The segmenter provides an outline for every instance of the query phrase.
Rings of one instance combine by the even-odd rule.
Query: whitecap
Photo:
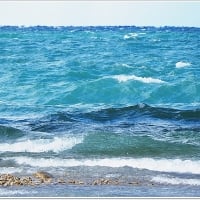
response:
[[[152,181],[163,184],[167,184],[178,185],[182,184],[185,185],[191,185],[200,186],[200,180],[198,179],[187,179],[183,178],[171,177],[157,176],[153,178]]]
[[[135,33],[136,34],[131,33],[133,34],[130,33],[125,35],[124,36],[125,41],[126,39],[135,38],[139,35]]]
[[[133,68],[131,66],[125,63],[122,63],[122,66],[128,68]]]
[[[144,35],[147,33],[142,33],[144,32],[140,33],[129,33],[125,35],[124,34],[124,39],[128,39],[133,38],[134,39],[138,37],[140,35]]]
[[[53,158],[48,159],[44,158],[40,158],[20,157],[17,157],[13,158],[16,163],[22,165],[29,165],[35,167],[67,167],[88,166],[92,167],[94,166],[115,167],[124,167],[126,166],[134,168],[151,170],[154,171],[167,172],[186,173],[199,174],[200,172],[200,161],[185,160],[177,159],[162,159],[144,158],[140,158],[136,159],[132,158],[116,158],[94,159],[61,159],[57,158],[53,159]]]
[[[166,82],[159,79],[157,79],[150,77],[140,77],[133,75],[115,75],[111,77],[117,80],[121,83],[121,82],[125,82],[131,80],[133,80],[145,83],[164,83]]]
[[[125,35],[124,34],[124,39],[136,38],[138,35],[137,33],[129,33]]]
[[[83,137],[56,137],[52,139],[42,139],[32,140],[20,141],[13,143],[4,143],[0,145],[0,151],[3,152],[46,152],[50,151],[57,152],[63,151],[69,149],[70,149],[83,141]]]
[[[156,42],[160,42],[162,40],[158,39],[153,39],[149,41]]]
[[[187,62],[184,62],[180,61],[175,64],[176,68],[181,68],[191,66],[191,63]]]

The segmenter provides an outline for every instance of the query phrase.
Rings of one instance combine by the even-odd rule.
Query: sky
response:
[[[153,1],[149,0],[145,1],[134,1],[136,0],[128,1],[93,1],[67,1],[69,0],[63,1],[37,1],[39,0],[32,1],[28,0],[24,1],[0,1],[0,25],[17,25],[32,26],[36,25],[59,26],[88,26],[103,25],[101,26],[110,25],[125,25],[148,26],[187,26],[200,27],[200,1]]]

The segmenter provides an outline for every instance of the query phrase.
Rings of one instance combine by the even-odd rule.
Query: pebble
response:
[[[34,172],[33,176],[38,179],[40,179],[41,183],[51,183],[53,177],[54,176],[49,173],[43,171],[39,171],[35,173]]]
[[[127,184],[135,185],[139,185],[139,182],[130,182]]]
[[[9,186],[20,185],[32,185],[32,181],[31,177],[24,177],[22,178],[14,176],[10,174],[3,174],[1,175],[0,176],[0,185],[5,187]]]
[[[79,180],[72,179],[68,180],[64,180],[64,178],[61,178],[61,177],[56,180],[53,179],[53,175],[50,174],[50,173],[42,171],[38,171],[31,176],[28,176],[20,177],[9,174],[1,174],[0,177],[0,186],[6,187],[11,186],[34,186],[39,185],[43,183],[48,184],[52,183],[57,184],[65,184],[82,185],[86,184],[97,185],[119,185],[120,183],[120,181],[119,180],[115,180],[104,178],[100,178],[95,180],[91,183],[84,183],[83,181]],[[137,181],[133,181],[131,182],[127,182],[127,184],[134,185],[139,185],[141,184]]]
[[[68,183],[77,185],[81,185],[85,183],[84,182],[79,180],[76,180],[72,179],[74,180],[69,180]]]
[[[115,185],[119,183],[118,181],[114,181],[109,179],[105,179],[101,178],[103,179],[98,179],[93,182],[93,185],[104,185],[111,184],[115,184]]]
[[[63,179],[58,179],[57,183],[60,183],[63,184],[67,182]]]

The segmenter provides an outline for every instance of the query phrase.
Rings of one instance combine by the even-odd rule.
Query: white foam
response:
[[[124,34],[124,39],[128,39],[133,38],[134,39],[138,37],[140,35],[144,35],[147,33],[129,33],[125,35]]]
[[[16,195],[21,195],[30,194],[28,195],[32,194],[36,194],[39,192],[35,191],[30,191],[32,192],[25,190],[13,190],[13,188],[11,189],[9,189],[5,187],[6,188],[0,188],[0,195],[2,196],[3,195],[7,196]],[[17,199],[19,198],[14,197]]]
[[[122,64],[123,67],[132,68],[130,65],[123,63]]]
[[[128,158],[119,158],[91,159],[78,159],[80,160],[72,159],[57,159],[59,158],[51,159],[38,158],[22,157],[17,157],[13,158],[17,163],[21,165],[23,164],[32,166],[37,167],[65,167],[86,166],[95,166],[116,167],[124,167],[126,166],[134,168],[153,170],[154,171],[168,172],[187,173],[200,174],[200,161],[185,160],[175,159],[162,159],[142,158],[138,159]]]
[[[22,169],[21,169],[14,167],[0,167],[0,173],[3,174],[7,174],[20,173],[24,170]]]
[[[160,42],[162,40],[158,39],[153,39],[149,41],[156,42]]]
[[[136,38],[138,35],[137,33],[129,33],[125,35],[124,34],[124,39]]]
[[[77,144],[81,143],[83,141],[83,137],[56,137],[52,139],[42,139],[32,140],[20,141],[15,143],[9,144],[11,143],[4,143],[0,145],[0,151],[3,152],[46,152],[50,151],[57,152],[63,151],[69,149],[70,149]]]
[[[177,185],[183,184],[184,185],[193,185],[200,186],[200,180],[198,179],[186,179],[174,177],[166,177],[162,176],[159,176],[155,177],[151,180],[158,183]]]
[[[180,61],[175,64],[176,68],[181,68],[191,66],[191,63],[187,62],[184,62]]]
[[[121,82],[125,82],[131,80],[139,81],[145,83],[164,83],[166,82],[159,79],[157,79],[150,77],[140,77],[133,75],[115,75],[111,77],[117,80],[121,83]]]

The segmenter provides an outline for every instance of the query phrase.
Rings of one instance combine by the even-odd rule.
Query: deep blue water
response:
[[[199,80],[200,72],[200,29],[183,27],[136,27],[132,26],[122,27],[18,27],[1,26],[0,31],[0,161],[0,173],[10,173],[29,174],[37,170],[41,169],[55,173],[59,170],[66,170],[70,167],[92,167],[96,170],[95,166],[118,168],[128,167],[138,170],[148,170],[148,180],[160,184],[166,184],[179,187],[178,191],[188,186],[188,193],[194,185],[194,195],[187,194],[187,190],[183,189],[185,196],[200,196],[196,189],[200,184],[200,84]],[[143,193],[129,193],[128,196],[149,196]],[[143,179],[143,173],[137,173],[138,178]],[[173,196],[169,189],[168,196]],[[167,195],[165,193],[161,193],[157,196]],[[99,196],[105,196],[106,192]],[[153,195],[150,191],[148,195]]]

